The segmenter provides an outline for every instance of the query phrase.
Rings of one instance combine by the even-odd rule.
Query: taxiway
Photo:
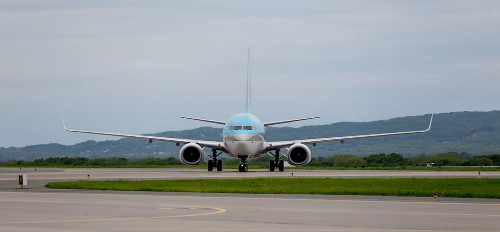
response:
[[[28,189],[19,189],[17,182],[18,169],[0,168],[0,231],[451,231],[498,231],[500,200],[494,199],[473,199],[439,198],[440,202],[434,203],[433,198],[391,197],[304,195],[276,195],[136,192],[95,191],[73,190],[54,190],[43,188],[44,183],[52,181],[88,178],[86,173],[90,172],[93,179],[104,179],[211,178],[230,178],[279,176],[287,177],[291,172],[277,173],[270,173],[263,170],[241,173],[236,170],[229,170],[219,173],[196,169],[95,169],[91,170],[77,169],[39,169],[35,172],[29,168],[20,171],[28,172]],[[343,177],[350,178],[379,176],[383,178],[420,176],[433,177],[466,177],[477,178],[473,172],[373,171],[317,171],[295,170],[295,176],[312,177]],[[481,172],[482,177],[499,178],[496,172]]]

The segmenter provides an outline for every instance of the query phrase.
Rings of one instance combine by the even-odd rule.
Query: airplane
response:
[[[251,113],[251,87],[250,64],[250,48],[248,52],[247,77],[246,102],[246,112],[233,115],[228,121],[221,121],[198,118],[179,116],[180,118],[205,122],[215,124],[223,125],[223,137],[222,141],[210,141],[187,139],[125,134],[101,132],[68,129],[65,124],[63,114],[61,109],[61,117],[63,126],[66,131],[71,132],[92,134],[145,139],[151,144],[153,140],[176,143],[177,147],[183,144],[179,153],[179,158],[182,163],[189,165],[200,165],[204,160],[205,154],[203,149],[207,148],[212,150],[212,155],[208,155],[211,159],[208,160],[208,171],[213,171],[214,167],[219,171],[222,171],[222,160],[218,159],[218,156],[224,153],[231,157],[240,159],[239,172],[248,172],[247,159],[257,158],[262,157],[269,153],[274,156],[274,160],[270,160],[270,165],[269,169],[272,173],[277,167],[280,172],[284,171],[284,161],[281,160],[280,149],[287,149],[286,156],[288,163],[293,166],[302,166],[308,164],[311,159],[311,151],[306,144],[312,144],[314,147],[318,143],[337,141],[343,144],[345,140],[397,135],[423,133],[428,132],[431,128],[433,117],[432,113],[430,119],[428,128],[424,130],[349,136],[281,141],[274,141],[270,142],[265,140],[265,131],[267,126],[275,125],[313,119],[320,117],[311,117],[287,120],[262,123],[259,118]]]

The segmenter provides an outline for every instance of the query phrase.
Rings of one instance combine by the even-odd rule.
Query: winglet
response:
[[[59,109],[60,107],[60,112],[63,126],[66,131],[72,131],[70,130],[66,127],[62,111],[62,107],[60,105]]]
[[[431,116],[428,129],[424,131],[426,132],[430,130],[431,128],[432,123],[433,119],[434,111],[431,115]]]

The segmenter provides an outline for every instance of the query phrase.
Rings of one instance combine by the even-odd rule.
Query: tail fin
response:
[[[248,49],[248,55],[247,72],[247,94],[246,99],[246,113],[251,113],[251,83],[250,66],[250,46]]]

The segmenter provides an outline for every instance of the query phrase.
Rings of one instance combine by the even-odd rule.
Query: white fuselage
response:
[[[235,115],[228,120],[224,127],[223,134],[223,138],[224,146],[227,150],[230,157],[242,157],[253,158],[260,157],[265,155],[264,149],[266,144],[265,139],[265,129],[263,125],[257,117],[248,113],[241,113]]]

